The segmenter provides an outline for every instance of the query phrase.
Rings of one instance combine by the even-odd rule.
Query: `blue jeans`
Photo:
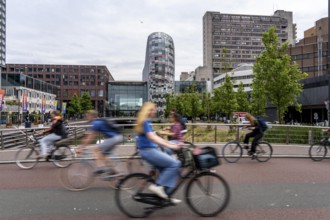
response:
[[[46,156],[47,154],[47,150],[50,149],[54,146],[54,142],[56,142],[56,141],[61,139],[62,137],[53,133],[49,134],[45,136],[39,141],[41,149],[41,154],[42,156]]]
[[[176,186],[177,179],[181,165],[181,162],[175,159],[167,154],[163,152],[162,152],[156,148],[146,148],[142,149],[139,149],[141,157],[149,163],[154,166],[159,170],[160,174],[156,181],[156,184],[163,186],[172,188]]]

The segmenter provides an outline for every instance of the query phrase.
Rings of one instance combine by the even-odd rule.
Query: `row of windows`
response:
[[[301,68],[302,72],[311,72],[318,71],[318,66],[311,66],[309,67],[305,67]],[[322,65],[321,68],[321,70],[327,70],[327,66],[329,65],[325,64],[327,65]]]
[[[66,73],[95,73],[95,72],[99,73],[103,73],[106,71],[103,69],[85,68],[54,68],[30,67],[19,67],[13,68],[15,67],[11,67],[7,70],[10,72],[20,72],[24,73],[39,72],[47,72],[58,73],[62,72]]]
[[[292,60],[298,60],[307,59],[316,58],[318,57],[318,53],[316,52],[312,53],[310,53],[295,55],[291,55]],[[326,57],[328,56],[328,52],[327,51],[323,51],[322,53],[322,57]]]

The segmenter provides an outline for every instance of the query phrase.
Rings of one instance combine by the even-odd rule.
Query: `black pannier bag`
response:
[[[195,164],[196,168],[201,169],[207,169],[220,165],[220,161],[217,156],[217,153],[214,147],[207,146],[200,149],[201,151],[199,154],[195,155],[194,156]]]

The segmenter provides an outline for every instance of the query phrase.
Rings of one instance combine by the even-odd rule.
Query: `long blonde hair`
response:
[[[143,132],[143,125],[144,121],[150,117],[150,114],[151,110],[155,108],[157,106],[154,103],[150,102],[145,102],[141,108],[137,115],[137,122],[136,120],[137,125],[135,126],[135,130],[138,134],[142,134]]]
[[[255,117],[248,113],[245,115],[245,118],[249,121],[251,125],[254,123],[255,119]]]

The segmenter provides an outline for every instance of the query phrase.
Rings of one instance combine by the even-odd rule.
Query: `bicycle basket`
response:
[[[194,162],[192,153],[191,149],[187,148],[183,148],[177,151],[177,156],[181,163],[181,167],[188,167],[192,165],[193,165]]]
[[[196,166],[196,168],[201,169],[207,169],[220,165],[220,161],[217,156],[217,154],[215,148],[207,146],[200,149],[201,150],[200,153],[196,154],[194,154],[194,158]]]

